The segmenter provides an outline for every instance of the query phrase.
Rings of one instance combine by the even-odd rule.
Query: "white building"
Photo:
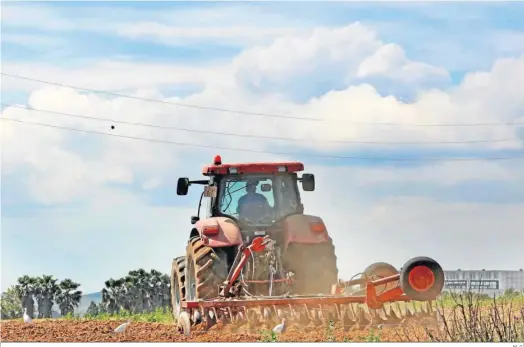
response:
[[[479,291],[484,294],[492,295],[494,294],[498,295],[504,293],[505,290],[510,289],[517,291],[524,291],[524,273],[523,269],[517,270],[463,270],[459,269],[454,271],[444,271],[445,275],[445,283],[444,290],[451,290],[455,291],[468,290],[475,292]]]

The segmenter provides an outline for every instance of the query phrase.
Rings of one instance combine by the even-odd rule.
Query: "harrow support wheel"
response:
[[[185,297],[185,276],[186,258],[183,256],[173,259],[171,273],[171,294],[172,312],[174,320],[176,321],[181,313],[181,302]]]
[[[362,275],[362,278],[371,281],[376,280],[398,274],[399,272],[394,266],[388,263],[382,262],[378,262],[370,265],[365,269]],[[378,295],[387,290],[392,289],[398,286],[398,281],[382,285],[376,286],[376,291]],[[365,290],[366,286],[364,284],[360,285],[360,289]]]
[[[408,261],[402,268],[400,276],[400,284],[403,291],[408,296],[414,300],[421,301],[428,301],[435,300],[441,292],[444,285],[444,272],[440,265],[433,259],[426,257],[417,257]]]

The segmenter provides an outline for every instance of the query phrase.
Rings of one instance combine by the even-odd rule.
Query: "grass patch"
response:
[[[146,313],[132,313],[123,309],[119,313],[111,315],[107,313],[101,313],[94,315],[86,314],[82,316],[76,315],[70,315],[60,318],[65,319],[94,320],[130,320],[134,322],[149,322],[170,323],[174,322],[172,314],[168,311],[166,312],[161,308],[160,308],[152,312]]]

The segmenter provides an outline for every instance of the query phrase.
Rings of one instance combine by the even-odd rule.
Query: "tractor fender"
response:
[[[239,226],[231,219],[226,217],[212,217],[207,219],[199,220],[195,225],[192,234],[198,232],[204,244],[212,248],[234,246],[242,244],[242,237]],[[204,232],[204,228],[209,226],[218,226],[218,233],[214,235],[206,235]]]
[[[330,240],[324,221],[320,217],[309,215],[298,214],[287,217],[283,222],[285,237],[285,249],[290,243],[303,244],[317,244],[326,242]],[[318,227],[322,230],[318,232]],[[317,231],[312,230],[316,228]]]

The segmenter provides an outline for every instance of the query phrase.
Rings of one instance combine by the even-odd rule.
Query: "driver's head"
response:
[[[249,193],[255,193],[258,182],[254,181],[248,181],[246,184],[246,191]]]

